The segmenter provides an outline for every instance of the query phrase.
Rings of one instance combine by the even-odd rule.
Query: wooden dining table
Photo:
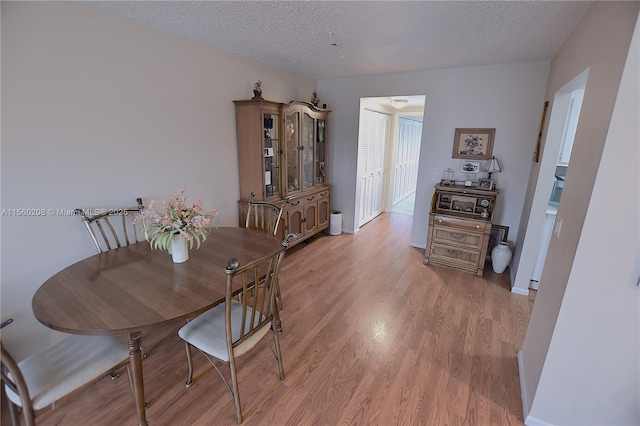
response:
[[[212,230],[199,249],[192,248],[189,252],[189,260],[183,263],[173,263],[171,257],[166,251],[152,250],[148,242],[141,242],[92,256],[78,262],[58,272],[41,285],[33,297],[32,304],[34,315],[41,323],[52,329],[67,333],[89,335],[126,335],[129,352],[129,360],[139,425],[147,425],[144,394],[141,343],[143,333],[173,322],[182,321],[193,317],[224,301],[226,293],[226,277],[225,268],[230,258],[237,258],[241,265],[263,257],[272,255],[281,249],[281,240],[268,234],[243,228],[221,227]]]

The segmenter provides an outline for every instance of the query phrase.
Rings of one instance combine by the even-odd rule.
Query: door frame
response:
[[[422,116],[423,126],[425,120],[424,116],[426,103],[426,95],[422,94],[417,95],[401,96],[378,96],[364,97],[360,98],[359,111],[357,162],[355,185],[355,195],[354,206],[355,210],[354,219],[354,228],[353,233],[356,234],[362,225],[360,222],[361,196],[360,177],[362,165],[360,163],[362,145],[360,139],[362,132],[362,112],[366,105],[373,106],[373,109],[379,108],[379,111],[387,113],[392,116],[391,125],[390,142],[387,148],[389,152],[387,156],[387,171],[395,160],[395,153],[397,142],[397,131],[399,116]],[[392,205],[392,194],[390,194],[390,186],[392,183],[388,172],[384,182],[383,207],[383,212],[391,211]],[[402,98],[409,99],[409,106],[401,109],[392,107],[394,99]],[[421,148],[424,142],[424,132],[421,138]]]

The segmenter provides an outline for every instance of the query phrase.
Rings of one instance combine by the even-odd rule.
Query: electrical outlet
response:
[[[557,238],[559,238],[562,225],[563,221],[563,219],[559,217],[556,217],[556,220],[554,226],[553,232]]]

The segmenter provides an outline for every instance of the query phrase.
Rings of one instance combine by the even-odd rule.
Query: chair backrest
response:
[[[0,341],[0,359],[1,381],[9,390],[19,395],[24,395],[25,399],[23,409],[23,414],[26,425],[31,425],[35,424],[35,414],[29,394],[26,381],[16,361],[5,348]],[[15,410],[10,409],[10,413],[12,420],[12,424],[17,422]],[[13,322],[13,318],[1,323],[0,328],[3,328]]]
[[[1,359],[0,366],[2,383],[12,424],[19,424],[17,407],[21,407],[22,416],[26,425],[34,425],[37,412],[88,385],[93,383],[124,365],[128,362],[129,350],[117,336],[69,335],[69,336],[39,352],[33,354],[17,363],[0,341],[0,351]],[[1,329],[14,320],[9,319],[1,324]],[[60,421],[68,410],[63,412]],[[68,407],[72,407],[73,401]]]
[[[144,240],[134,223],[132,223],[133,218],[144,210],[144,208],[141,198],[137,198],[137,207],[98,209],[75,209],[75,214],[81,217],[89,232],[98,252],[99,253],[124,246]]]
[[[35,425],[35,413],[24,376],[23,376],[18,364],[0,342],[1,360],[0,366],[1,370],[2,383],[11,391],[18,395],[22,396],[23,414],[26,425]],[[16,415],[12,410],[10,413],[12,417]],[[12,423],[16,420],[12,419]]]
[[[277,235],[279,224],[286,205],[289,201],[288,199],[284,199],[280,205],[278,205],[262,201],[254,201],[255,193],[251,193],[248,203],[248,209],[245,224],[246,228],[256,229],[263,232],[269,233],[275,236]]]
[[[227,347],[233,349],[235,357],[241,355],[244,351],[249,349],[267,333],[272,323],[276,307],[275,302],[276,284],[281,262],[284,257],[284,253],[289,244],[299,236],[291,232],[282,243],[282,249],[273,255],[262,258],[241,266],[235,258],[230,259],[226,268],[227,280],[225,316],[226,314],[226,322]],[[241,349],[245,343],[246,349]]]

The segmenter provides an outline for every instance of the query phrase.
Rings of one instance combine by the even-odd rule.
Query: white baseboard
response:
[[[534,417],[530,416],[527,416],[524,421],[525,425],[530,426],[553,426],[548,423],[539,420]]]
[[[522,404],[523,408],[523,412],[524,424],[528,426],[551,426],[551,425],[536,418],[530,415],[530,408],[528,405],[528,401],[523,370],[523,355],[522,351],[518,351],[517,357],[520,383]]]
[[[356,229],[355,231],[352,229],[348,229],[343,227],[341,231],[342,231],[342,234],[355,234],[359,232],[359,229]],[[327,233],[329,230],[330,229],[327,229]]]
[[[514,287],[511,288],[511,292],[517,294],[525,296],[528,296],[529,294],[529,289],[522,289],[514,286]]]
[[[521,349],[517,354],[518,368],[520,384],[521,396],[523,411],[523,418],[526,419],[530,411],[530,407],[528,405],[528,400],[527,396],[524,376],[523,369],[523,354]]]
[[[412,247],[423,249],[427,250],[426,249],[426,243],[424,244],[420,244],[412,242],[411,241],[409,245]]]

